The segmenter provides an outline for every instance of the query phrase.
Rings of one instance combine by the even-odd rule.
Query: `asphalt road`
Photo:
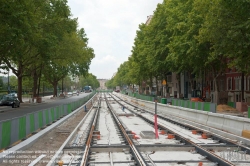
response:
[[[19,108],[13,108],[10,106],[0,106],[0,121],[3,121],[11,119],[22,116],[26,114],[50,108],[64,104],[79,100],[80,98],[84,98],[86,96],[90,94],[91,93],[82,93],[78,95],[80,96],[75,95],[64,98],[51,99],[49,98],[44,101],[41,103],[30,103],[26,102],[22,103],[21,104]]]

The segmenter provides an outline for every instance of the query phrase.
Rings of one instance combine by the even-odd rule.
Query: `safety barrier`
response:
[[[193,102],[189,101],[189,104],[180,100],[173,99],[172,105],[161,104],[157,104],[157,106],[158,112],[169,116],[175,116],[179,117],[184,118],[193,122],[199,123],[214,128],[213,131],[217,129],[230,133],[240,136],[249,137],[250,139],[250,119],[246,118],[239,117],[221,114],[205,111],[201,111],[197,109],[195,109],[185,108],[181,106],[188,106],[193,107],[193,103],[195,103],[197,108],[202,108],[202,104],[197,104],[200,102]],[[125,97],[128,99],[126,100],[131,100],[139,104],[140,105],[146,105],[144,106],[150,109],[153,110],[155,109],[155,104],[154,102],[139,100],[141,99],[135,99],[131,97],[124,95],[119,97]],[[209,109],[207,105],[203,105],[207,109]],[[250,111],[250,107],[248,107],[249,112]],[[210,104],[209,107],[211,106]]]
[[[199,110],[211,112],[216,113],[216,110],[217,104],[208,102],[195,102],[187,100],[173,99],[172,100],[172,105],[176,106],[180,106],[181,107],[194,109]]]
[[[248,118],[250,118],[250,107],[248,105]]]
[[[11,120],[0,121],[0,149],[3,149],[8,147],[14,144],[19,141],[24,139],[29,135],[38,130],[43,128],[64,116],[70,113],[88,101],[95,93],[96,92],[94,92],[89,95],[77,101],[66,104],[61,105],[43,110],[41,110],[31,113],[25,115],[17,118],[9,119]]]
[[[246,126],[246,130],[247,128],[249,129],[250,127],[250,123],[249,119],[245,119],[244,117],[244,119],[240,117],[231,116],[227,115],[224,115],[223,121],[224,119],[222,129],[226,131],[229,131],[237,135],[241,135],[242,134],[242,130],[244,130],[245,129],[244,125],[246,124],[247,125],[248,123],[248,127]]]

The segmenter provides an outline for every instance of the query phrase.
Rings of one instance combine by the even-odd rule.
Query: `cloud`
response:
[[[93,62],[97,64],[95,65],[106,64],[104,65],[110,64],[114,64],[119,65],[119,60],[117,60],[115,56],[107,55],[99,59],[94,59]]]
[[[145,23],[148,15],[152,15],[154,10],[156,9],[158,3],[162,3],[162,0],[147,0],[147,2],[144,0],[76,0],[68,0],[68,5],[70,6],[73,17],[78,17],[79,27],[84,28],[88,38],[89,38],[89,46],[93,48],[95,53],[95,57],[92,61],[90,68],[90,72],[95,75],[99,78],[111,78],[114,73],[116,72],[119,65],[126,61],[131,54],[131,52],[134,41],[139,24]]]

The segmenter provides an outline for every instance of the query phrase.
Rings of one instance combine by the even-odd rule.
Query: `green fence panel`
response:
[[[1,149],[8,147],[10,145],[11,137],[11,121],[5,121],[7,122],[3,122],[2,125],[2,131],[1,135],[2,137],[1,146],[0,144]]]
[[[55,108],[51,108],[50,111],[51,118],[51,122],[53,122],[55,120],[54,109]]]
[[[71,104],[68,104],[68,111],[67,109],[69,115],[70,112],[71,114]]]
[[[39,122],[39,128],[43,127],[43,112],[41,110],[38,114]]]
[[[64,105],[62,105],[61,108],[60,112],[61,110],[61,116],[60,117],[64,116]]]
[[[181,100],[181,106],[184,107],[185,107],[185,101],[183,100]]]
[[[194,109],[195,109],[195,102],[191,102],[191,108]]]
[[[172,105],[176,106],[175,105],[175,99],[172,99]]]
[[[181,106],[181,100],[178,100],[178,106]]]
[[[59,119],[61,115],[60,116],[60,111],[59,107],[56,107],[56,119]]]
[[[250,118],[250,107],[248,107],[248,118]]]
[[[188,99],[186,102],[186,108],[190,108],[190,101]]]
[[[19,140],[20,140],[26,137],[26,117],[23,117],[19,118],[19,132],[18,136]]]
[[[46,125],[50,123],[49,118],[49,111],[47,109],[45,112],[46,121]]]
[[[210,103],[206,102],[204,104],[204,111],[206,111],[210,112]]]
[[[35,121],[34,114],[30,114],[29,118],[30,120],[30,133],[31,133],[35,131]]]
[[[200,101],[199,103],[198,101],[198,110],[202,110],[201,105]]]

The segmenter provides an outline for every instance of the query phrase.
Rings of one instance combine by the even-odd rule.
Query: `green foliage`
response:
[[[100,84],[96,77],[95,75],[94,77],[94,75],[90,73],[84,76],[82,76],[80,77],[80,81],[79,83],[81,88],[84,88],[84,86],[91,86],[93,90],[94,89],[98,89],[96,88],[100,87]]]
[[[240,71],[249,74],[250,70],[248,63],[250,59],[250,11],[250,1],[243,1],[237,0],[235,1],[221,0],[164,0],[162,4],[159,3],[149,24],[140,24],[134,40],[134,45],[132,49],[132,54],[129,58],[126,74],[124,74],[123,65],[119,66],[116,76],[106,84],[112,88],[125,82],[128,84],[124,79],[129,80],[129,83],[138,84],[143,81],[151,79],[153,77],[163,79],[169,71],[179,73],[185,71],[199,76],[204,71],[212,72],[214,79],[224,72],[227,67],[235,67]]]
[[[114,84],[114,78],[113,78],[109,80],[105,83],[105,86],[109,89],[113,89],[117,86]]]
[[[0,90],[3,90],[4,89],[3,76],[0,76]]]
[[[22,87],[22,81],[24,78],[24,86],[27,86],[25,81],[30,79],[32,77],[32,86],[29,82],[29,87],[34,87],[33,93],[35,93],[38,86],[40,76],[44,78],[56,89],[58,81],[64,78],[68,75],[87,75],[91,60],[94,58],[94,52],[92,48],[88,47],[88,39],[83,28],[78,30],[77,29],[77,19],[71,17],[71,12],[66,0],[51,0],[45,1],[41,0],[11,1],[3,0],[1,4],[1,13],[0,17],[2,24],[0,24],[0,68],[11,70],[18,78],[19,95],[21,93]]]

